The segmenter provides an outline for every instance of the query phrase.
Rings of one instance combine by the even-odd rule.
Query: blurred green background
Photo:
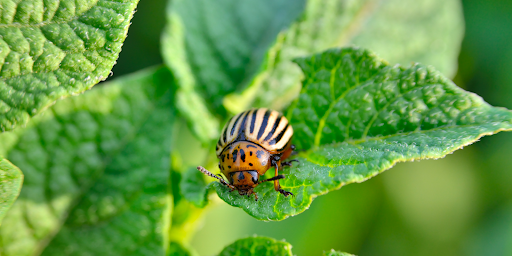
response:
[[[240,209],[232,207],[222,202],[211,204],[200,228],[191,243],[200,255],[212,255],[219,252],[224,246],[239,238],[257,234],[285,240],[293,244],[293,252],[297,255],[320,255],[322,251],[332,248],[360,255],[512,255],[512,133],[501,133],[491,137],[484,137],[477,143],[442,159],[400,164],[363,184],[353,184],[315,199],[310,209],[302,214],[279,222],[262,222],[254,220]],[[492,105],[512,108],[512,0],[463,0],[463,5],[466,27],[465,35],[459,59],[459,69],[454,81],[460,86],[481,96]],[[130,73],[162,62],[160,51],[160,35],[165,22],[164,13],[167,0],[140,1],[126,41],[111,78]]]

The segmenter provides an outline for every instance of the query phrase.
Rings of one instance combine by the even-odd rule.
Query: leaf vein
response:
[[[315,135],[314,146],[319,147],[322,134],[322,131],[325,125],[325,122],[335,105],[340,101],[345,98],[346,95],[350,92],[357,88],[361,88],[373,84],[369,81],[374,79],[377,75],[378,74],[375,74],[370,77],[366,80],[366,83],[361,85],[359,81],[359,72],[358,72],[356,77],[357,81],[355,85],[351,87],[350,87],[338,97],[338,98],[331,102],[328,109],[325,113],[320,120],[319,125],[319,126]]]

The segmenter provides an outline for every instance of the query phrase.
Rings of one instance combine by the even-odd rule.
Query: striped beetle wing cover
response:
[[[280,153],[285,150],[291,139],[293,134],[293,129],[286,118],[280,113],[274,110],[270,110],[265,108],[246,110],[231,118],[224,127],[216,147],[216,153],[218,157],[227,145],[237,141],[250,141],[261,146],[272,154]]]

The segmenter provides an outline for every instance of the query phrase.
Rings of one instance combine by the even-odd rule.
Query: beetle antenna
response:
[[[279,175],[278,175],[274,177],[260,181],[256,184],[259,184],[265,182],[277,180],[285,178],[286,177],[282,174],[281,174]]]
[[[234,186],[230,184],[227,183],[223,178],[216,175],[212,173],[203,167],[202,166],[198,166],[197,169],[204,174],[211,177],[218,179],[220,182],[222,184],[232,189],[234,189]]]

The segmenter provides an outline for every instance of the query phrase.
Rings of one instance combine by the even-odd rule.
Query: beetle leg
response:
[[[274,182],[274,186],[275,190],[279,192],[285,196],[286,197],[290,195],[293,195],[293,193],[286,191],[282,189],[281,188],[279,183],[279,179],[275,179]],[[279,163],[280,162],[276,161],[274,162],[275,166],[275,177],[278,177]]]
[[[286,177],[282,174],[275,176],[271,178],[263,180],[258,182],[257,185],[262,183],[265,182],[270,181],[274,181],[276,180],[285,178]]]
[[[279,165],[278,162],[278,157],[275,157],[274,159],[274,163],[273,163],[275,166],[275,176],[278,176]],[[276,191],[279,191],[280,187],[279,181],[278,180],[274,180],[274,187]]]
[[[292,151],[291,154],[292,155],[297,155],[298,153],[296,150],[296,146],[292,144],[290,147]]]
[[[292,162],[299,162],[299,160],[294,159],[284,162],[281,163],[282,166],[292,166]]]
[[[235,188],[234,186],[226,182],[223,178],[216,175],[210,172],[203,167],[202,166],[198,166],[197,169],[204,174],[211,177],[218,179],[220,182],[222,184],[226,186],[231,189],[230,192],[232,192]]]
[[[294,194],[288,191],[282,190],[284,189],[279,189],[278,191],[286,197],[290,195],[294,196],[292,195]]]

